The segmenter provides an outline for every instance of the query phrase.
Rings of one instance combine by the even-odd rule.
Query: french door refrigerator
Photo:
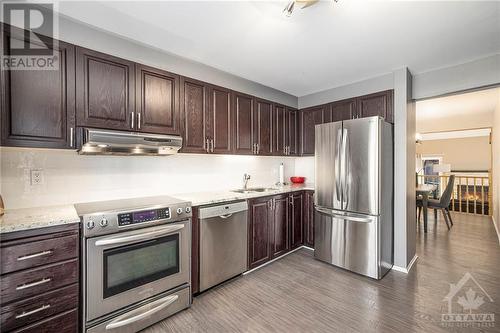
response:
[[[315,130],[315,239],[314,254],[315,258],[351,271],[380,280],[392,267],[393,263],[393,126],[379,117],[370,117],[316,125]]]

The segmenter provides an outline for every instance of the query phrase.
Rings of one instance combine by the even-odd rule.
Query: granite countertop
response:
[[[79,223],[80,220],[73,205],[61,205],[57,206],[53,206],[15,209],[6,209],[4,215],[0,217],[0,233],[6,233],[24,230],[34,229],[66,224]]]
[[[242,200],[259,197],[269,196],[284,193],[306,190],[314,190],[314,184],[292,184],[290,185],[282,186],[275,189],[263,192],[243,193],[232,192],[231,190],[227,190],[203,192],[173,194],[172,196],[182,200],[191,201],[193,206],[198,206],[207,205],[237,200]],[[256,185],[251,187],[257,187]]]
[[[80,219],[73,205],[60,205],[54,206],[14,209],[6,209],[4,215],[0,217],[0,234],[25,230],[48,227],[66,224],[79,223]],[[314,185],[310,184],[294,184],[274,188],[271,190],[263,192],[243,193],[239,193],[228,190],[174,194],[170,196],[187,201],[191,201],[193,206],[199,206],[238,200],[244,200],[252,198],[267,196],[304,190],[314,190]]]

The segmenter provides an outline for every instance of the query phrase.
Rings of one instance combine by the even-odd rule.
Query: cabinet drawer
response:
[[[2,264],[0,269],[1,274],[11,273],[20,270],[47,264],[78,257],[78,236],[76,234],[66,236],[43,240],[3,247],[1,253],[1,260]]]
[[[12,303],[7,306],[3,306],[1,310],[1,326],[3,331],[9,331],[54,315],[78,307],[78,285],[74,284],[60,289]]]
[[[76,282],[78,277],[78,259],[74,259],[63,262],[44,266],[37,268],[4,275],[1,279],[1,303],[5,304],[15,300],[35,295],[64,286],[71,284]]]
[[[44,320],[29,326],[26,326],[20,329],[12,332],[21,332],[25,333],[32,332],[55,333],[62,333],[77,332],[78,324],[78,316],[77,309],[69,311]]]

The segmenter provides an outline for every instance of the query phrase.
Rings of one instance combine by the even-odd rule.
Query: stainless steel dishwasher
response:
[[[247,268],[247,241],[248,227],[247,216],[248,206],[246,201],[235,202],[203,208],[199,209],[200,227],[200,291],[203,291],[220,283],[244,272]]]

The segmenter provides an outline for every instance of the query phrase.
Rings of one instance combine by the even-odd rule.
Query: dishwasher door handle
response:
[[[232,215],[233,217],[233,213],[229,213],[231,214],[220,215],[219,217],[223,219],[227,219],[231,217]]]

